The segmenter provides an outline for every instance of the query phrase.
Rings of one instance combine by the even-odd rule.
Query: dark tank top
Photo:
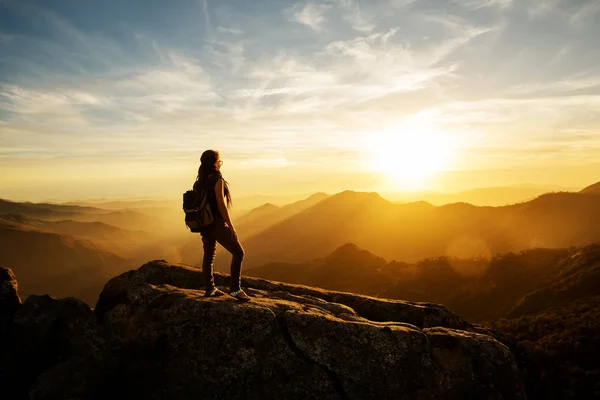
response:
[[[218,209],[217,200],[215,190],[216,185],[218,180],[222,178],[222,174],[218,173],[210,173],[202,186],[198,180],[194,184],[193,189],[197,191],[204,191],[207,193],[209,204],[214,216],[222,218],[221,214]]]

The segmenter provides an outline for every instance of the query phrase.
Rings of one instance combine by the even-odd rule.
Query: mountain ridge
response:
[[[21,285],[21,291],[27,294],[43,292],[49,292],[57,296],[77,295],[89,303],[93,302],[100,291],[103,281],[113,274],[121,272],[130,266],[129,261],[113,253],[99,247],[91,241],[48,231],[40,230],[32,226],[26,226],[13,222],[0,219],[0,261],[5,265],[10,265],[16,273],[20,275]]]
[[[598,182],[589,186],[588,186],[580,191],[580,193],[595,194],[600,194],[600,182]]]
[[[384,199],[375,193],[365,193],[346,191],[330,197],[244,240],[244,245],[248,253],[247,266],[252,268],[271,261],[290,262],[301,262],[324,256],[347,241],[355,243],[360,247],[385,258],[414,262],[427,256],[485,256],[536,247],[567,247],[573,245],[585,245],[600,240],[600,199],[594,195],[579,193],[549,193],[528,202],[500,207],[476,206],[465,203],[457,203],[441,206],[425,206],[421,203],[395,204]]]

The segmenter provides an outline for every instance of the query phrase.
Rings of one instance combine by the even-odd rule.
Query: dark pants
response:
[[[202,267],[205,280],[205,286],[206,290],[212,290],[214,287],[213,264],[216,254],[216,246],[217,242],[223,246],[228,251],[232,254],[232,258],[230,271],[231,277],[231,291],[236,291],[241,289],[241,273],[242,263],[245,254],[242,246],[238,239],[230,228],[226,226],[224,221],[219,219],[215,222],[215,226],[206,233],[202,233],[202,237],[204,252],[203,263]]]

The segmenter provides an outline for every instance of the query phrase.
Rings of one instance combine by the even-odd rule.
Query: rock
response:
[[[161,262],[149,263],[140,268],[109,281],[101,295],[95,312],[111,332],[118,332],[122,347],[147,348],[155,355],[154,363],[145,370],[146,384],[142,397],[157,398],[166,393],[171,398],[255,398],[394,399],[525,399],[524,388],[512,355],[505,346],[488,336],[456,329],[470,325],[443,307],[429,304],[391,301],[253,279],[244,279],[243,284],[254,297],[250,303],[239,303],[229,297],[203,298],[201,271],[189,267]],[[134,382],[142,379],[134,368],[116,374]],[[124,365],[140,365],[142,358],[129,351]],[[218,273],[215,277],[217,285],[226,286],[229,278]]]
[[[204,298],[202,273],[195,268],[156,261],[114,278],[106,284],[94,312],[76,299],[53,299],[47,296],[31,296],[14,316],[17,350],[11,356],[13,360],[21,359],[19,372],[28,378],[18,382],[24,390],[14,398],[47,399],[141,398],[148,399],[217,399],[242,398],[250,400],[280,398],[291,399],[525,399],[524,388],[512,354],[504,345],[487,335],[475,333],[470,325],[443,307],[424,303],[398,302],[254,279],[244,279],[243,284],[254,298],[246,304],[228,297]],[[216,285],[227,285],[229,277],[217,273]]]
[[[299,285],[274,282],[256,278],[244,277],[242,281],[242,287],[274,293],[287,293],[287,296],[301,296],[305,299],[318,299],[323,301],[348,307],[360,316],[372,321],[390,321],[405,322],[421,327],[443,326],[455,329],[473,330],[473,326],[443,306],[430,303],[419,303],[395,300],[382,299],[348,293],[331,291]],[[104,310],[111,308],[113,304],[118,303],[123,299],[133,282],[143,282],[156,285],[165,284],[187,289],[203,289],[203,280],[202,273],[199,269],[183,265],[170,264],[162,260],[146,263],[137,270],[128,272],[110,280],[105,287],[95,309],[97,314],[101,316]],[[215,273],[215,285],[229,287],[229,276],[221,273]]]
[[[14,315],[14,328],[21,343],[28,348],[29,352],[44,356],[44,358],[53,359],[57,357],[66,357],[79,354],[97,346],[97,342],[99,334],[99,326],[90,307],[80,300],[73,298],[56,299],[48,295],[31,295],[27,299],[20,310]]]
[[[9,319],[17,311],[21,304],[21,300],[18,294],[18,284],[15,276],[11,269],[0,267],[0,319]]]
[[[10,333],[12,340],[6,359],[7,363],[2,365],[2,375],[10,384],[15,398],[27,398],[28,387],[35,381],[40,374],[67,360],[84,359],[88,362],[93,362],[95,358],[101,358],[105,348],[103,336],[100,332],[100,327],[89,306],[81,301],[73,298],[55,299],[47,295],[30,295],[19,310],[15,313]],[[70,375],[77,373],[76,368],[64,372]],[[56,385],[60,380],[56,379],[52,385]]]
[[[15,337],[13,331],[13,316],[18,311],[21,306],[21,300],[18,294],[18,283],[11,269],[0,267],[0,343],[2,347],[0,349],[0,389],[1,387],[0,397],[5,398],[14,398],[19,386],[15,382],[14,365]]]

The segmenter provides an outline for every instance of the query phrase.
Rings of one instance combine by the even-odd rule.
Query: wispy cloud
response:
[[[342,9],[345,20],[349,22],[351,27],[356,30],[362,32],[372,32],[376,27],[374,23],[375,16],[369,8],[362,7],[358,0],[337,0],[340,8]]]
[[[596,16],[600,13],[600,2],[593,0],[590,0],[583,2],[580,8],[573,13],[570,18],[570,21],[572,24],[577,26],[585,23],[588,21],[593,21]]]
[[[251,74],[259,83],[253,87],[237,91],[237,96],[258,99],[269,105],[287,112],[313,112],[336,108],[342,105],[357,104],[394,93],[416,91],[431,85],[437,80],[449,75],[457,69],[455,64],[440,66],[436,65],[454,50],[477,35],[471,31],[465,36],[450,39],[422,55],[415,54],[406,46],[395,41],[398,29],[390,29],[389,31],[362,36],[349,40],[342,40],[331,42],[320,51],[307,58],[299,57],[283,56],[252,69]]]
[[[531,19],[545,18],[556,15],[560,15],[564,13],[561,7],[563,0],[528,0],[526,3],[528,15]]]
[[[327,20],[325,15],[333,6],[329,4],[323,4],[308,3],[304,4],[295,5],[291,10],[293,14],[293,20],[301,24],[303,24],[311,28],[317,32],[321,32],[324,28],[324,24]]]
[[[513,4],[514,0],[454,0],[454,2],[468,9],[477,10],[482,8],[493,7],[503,9],[510,7]]]
[[[240,29],[228,27],[219,26],[217,29],[221,32],[226,33],[237,35],[243,34],[244,32]]]
[[[547,82],[527,83],[518,85],[508,90],[509,93],[522,95],[531,94],[541,95],[551,93],[551,94],[564,93],[584,90],[589,89],[595,89],[600,88],[600,75],[593,76],[581,77],[581,76],[564,79],[554,82]]]
[[[211,20],[208,7],[208,0],[200,0],[202,4],[203,15],[204,17],[205,28],[207,32],[210,32],[211,28]]]

